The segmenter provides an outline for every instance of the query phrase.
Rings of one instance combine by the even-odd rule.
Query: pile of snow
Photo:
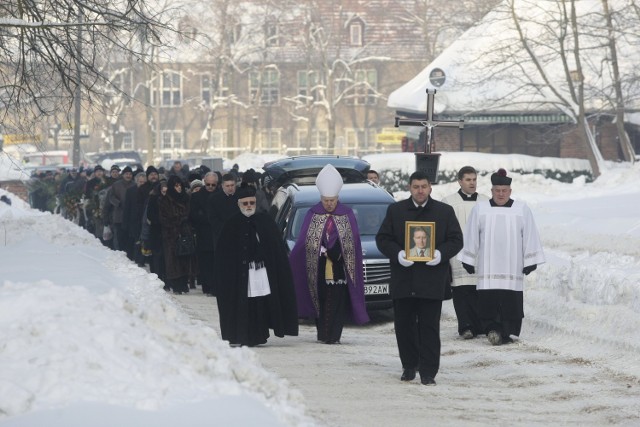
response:
[[[303,425],[307,423],[300,395],[290,390],[284,381],[265,371],[258,362],[254,352],[244,348],[232,349],[218,337],[212,326],[191,320],[165,292],[159,279],[129,261],[123,253],[109,250],[87,232],[56,215],[34,211],[14,195],[1,191],[12,199],[11,206],[0,202],[0,325],[3,337],[0,347],[0,425],[79,425],[91,418],[91,425],[128,426],[150,425],[175,427],[176,421],[188,419],[188,425],[234,424],[255,425]]]

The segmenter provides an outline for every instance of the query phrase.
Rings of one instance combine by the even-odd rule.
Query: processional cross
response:
[[[458,127],[461,131],[464,126],[464,122],[461,118],[459,121],[442,121],[433,119],[434,101],[436,89],[427,89],[427,103],[426,120],[420,120],[402,119],[398,117],[395,118],[395,127],[406,126],[420,126],[425,128],[425,144],[423,153],[416,152],[416,171],[422,171],[426,173],[431,183],[436,184],[438,181],[438,168],[440,153],[432,153],[434,146],[433,139],[433,128],[440,126],[443,127]]]
[[[433,119],[434,101],[436,90],[434,89],[426,89],[427,97],[427,103],[426,120],[420,120],[402,119],[398,117],[395,118],[395,127],[406,126],[421,126],[425,128],[426,132],[424,153],[432,153],[432,144],[433,128],[440,126],[441,127],[457,127],[462,130],[464,126],[464,120],[454,121],[441,121]]]

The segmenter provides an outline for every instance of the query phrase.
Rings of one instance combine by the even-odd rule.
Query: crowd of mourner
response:
[[[192,171],[178,161],[168,171],[152,166],[137,169],[113,167],[107,172],[99,165],[91,169],[72,169],[64,173],[42,173],[30,180],[30,201],[33,208],[59,213],[94,234],[107,247],[126,252],[128,258],[159,276],[166,291],[183,294],[199,285],[205,295],[216,296],[222,337],[232,345],[256,346],[266,343],[271,331],[278,337],[298,335],[298,318],[315,319],[318,343],[339,344],[345,323],[363,324],[369,320],[365,302],[362,249],[358,224],[353,210],[338,199],[344,179],[330,163],[320,171],[315,182],[320,194],[318,203],[307,211],[295,246],[289,251],[269,211],[273,192],[266,177],[251,169],[241,173],[236,166],[224,174],[202,166]],[[423,385],[434,385],[440,362],[440,320],[443,300],[452,299],[458,322],[458,333],[464,340],[485,334],[492,345],[511,344],[523,326],[523,279],[546,260],[532,214],[526,203],[511,198],[511,179],[503,168],[491,175],[491,198],[476,192],[478,174],[472,166],[464,166],[458,173],[459,190],[440,201],[431,198],[431,181],[423,171],[415,171],[408,179],[410,197],[390,204],[376,235],[376,246],[390,262],[389,288],[394,310],[394,329],[403,370],[401,381],[412,381],[418,371]],[[367,179],[377,186],[380,176],[370,170]]]
[[[188,292],[199,283],[205,294],[213,295],[211,271],[212,262],[205,257],[213,250],[223,222],[239,210],[234,195],[236,188],[249,186],[255,190],[259,199],[258,210],[267,210],[270,203],[270,193],[260,174],[251,169],[241,173],[236,165],[227,173],[212,171],[203,165],[193,169],[177,160],[169,170],[148,165],[146,169],[114,166],[108,171],[99,165],[92,168],[74,168],[37,173],[28,182],[30,203],[33,208],[59,214],[83,227],[96,236],[107,247],[125,252],[127,257],[141,266],[146,266],[163,281],[165,290],[179,294]],[[199,264],[199,254],[204,257]]]

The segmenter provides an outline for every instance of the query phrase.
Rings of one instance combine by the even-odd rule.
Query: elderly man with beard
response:
[[[294,287],[285,245],[275,223],[267,213],[256,213],[255,187],[241,187],[236,193],[239,211],[225,222],[220,233],[220,242],[214,263],[214,268],[221,334],[223,339],[229,341],[232,346],[254,346],[267,343],[270,328],[277,337],[298,336],[298,325]]]

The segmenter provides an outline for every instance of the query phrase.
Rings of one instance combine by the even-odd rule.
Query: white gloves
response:
[[[398,261],[401,265],[405,267],[409,267],[413,265],[414,263],[415,262],[406,259],[406,254],[404,250],[401,250],[398,254]]]
[[[406,254],[404,250],[401,250],[398,254],[398,261],[403,267],[408,267],[413,266],[414,262],[406,259]],[[438,265],[441,261],[441,254],[439,250],[435,250],[434,254],[434,258],[430,261],[426,262],[426,265],[433,266]]]
[[[440,251],[436,249],[434,253],[434,258],[430,261],[426,262],[426,265],[433,266],[435,266],[439,264],[441,260],[441,255]]]

